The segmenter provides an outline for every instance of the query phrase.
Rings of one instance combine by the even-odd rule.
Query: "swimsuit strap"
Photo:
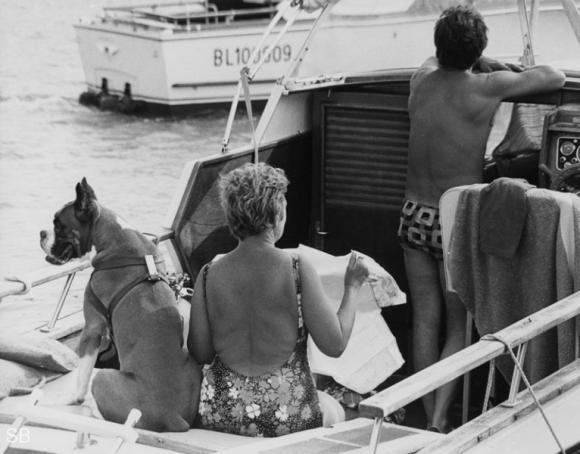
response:
[[[298,254],[292,254],[292,265],[295,283],[296,288],[297,306],[298,317],[299,341],[305,333],[303,318],[302,307],[302,289],[300,275],[300,263]]]
[[[209,262],[203,266],[202,271],[201,269],[203,280],[203,288],[204,298],[206,302],[206,306],[207,304],[207,276],[210,265],[211,267],[212,261]]]

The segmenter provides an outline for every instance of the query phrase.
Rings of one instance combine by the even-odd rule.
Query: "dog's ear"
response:
[[[98,206],[96,202],[96,196],[91,186],[87,183],[86,178],[83,178],[81,182],[76,184],[76,199],[74,203],[75,214],[79,220],[84,222],[93,220],[98,216]]]

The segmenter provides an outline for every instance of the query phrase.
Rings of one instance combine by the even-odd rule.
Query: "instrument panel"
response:
[[[563,170],[571,166],[571,165],[580,163],[580,138],[576,136],[560,136],[557,140],[557,157],[556,166],[557,170]]]

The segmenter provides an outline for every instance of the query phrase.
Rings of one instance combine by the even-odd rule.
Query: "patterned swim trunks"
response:
[[[438,260],[443,260],[443,254],[439,209],[435,207],[424,205],[412,200],[404,200],[401,212],[399,228],[397,234],[401,245],[405,248],[412,248],[426,252]]]

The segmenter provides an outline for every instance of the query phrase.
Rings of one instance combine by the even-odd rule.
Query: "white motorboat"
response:
[[[284,168],[291,182],[288,194],[288,223],[279,247],[296,247],[300,242],[339,256],[354,248],[371,256],[393,275],[404,290],[408,289],[401,252],[395,236],[404,186],[409,128],[407,105],[410,78],[419,61],[414,61],[417,55],[430,56],[433,51],[431,38],[413,40],[403,32],[377,40],[380,25],[348,29],[334,24],[338,17],[331,10],[339,5],[344,13],[353,4],[346,0],[323,8],[315,31],[308,39],[289,72],[275,84],[249,145],[230,151],[228,128],[214,155],[187,163],[164,225],[157,238],[166,246],[176,270],[195,277],[204,263],[234,246],[218,202],[216,180],[219,174],[256,159]],[[512,385],[503,402],[477,416],[468,405],[458,428],[446,435],[384,422],[384,417],[450,381],[517,348],[516,362],[522,362],[529,340],[580,316],[580,293],[572,293],[490,335],[415,375],[405,367],[393,378],[396,383],[363,400],[359,406],[359,417],[334,426],[267,440],[258,440],[192,429],[184,434],[159,434],[130,428],[136,419],[131,414],[125,426],[95,420],[82,415],[72,418],[60,409],[34,406],[34,396],[9,397],[0,402],[0,442],[15,452],[138,452],[286,453],[291,452],[442,452],[536,452],[540,453],[579,452],[580,432],[576,416],[580,403],[580,373],[578,331],[573,332],[574,359],[520,392],[521,375],[514,373]],[[515,106],[549,107],[551,114],[538,120],[534,115],[516,117],[497,142],[510,145],[518,143],[509,134],[533,132],[525,151],[534,154],[532,177],[542,186],[578,192],[579,150],[563,143],[580,141],[580,47],[575,37],[580,35],[580,16],[573,1],[532,3],[528,12],[525,2],[482,2],[481,10],[490,28],[490,36],[504,31],[502,42],[491,42],[489,56],[515,61],[524,44],[528,59],[557,61],[568,77],[565,86],[557,92],[511,100]],[[0,298],[33,289],[46,282],[91,268],[86,261],[50,272],[44,271],[0,284]],[[406,358],[409,350],[409,308],[402,304],[382,311]],[[56,311],[46,329],[54,338],[68,337],[83,324],[79,316],[60,317]],[[498,165],[507,155],[488,157],[487,177],[491,180],[499,175],[522,176],[517,150],[510,165]],[[35,328],[5,300],[0,306],[2,328],[26,325],[29,332]],[[360,46],[374,44],[379,50],[372,61],[341,45],[355,37]],[[42,386],[48,395],[69,386],[70,373]],[[375,23],[394,17],[376,2]],[[322,71],[317,57],[323,48],[331,56],[329,66]],[[241,81],[231,111],[246,94]],[[398,55],[389,50],[394,41],[404,46]],[[571,255],[570,267],[576,264],[577,253]],[[432,24],[436,13],[424,18]],[[87,442],[86,433],[92,434],[92,444]],[[412,42],[415,52],[405,52]],[[406,25],[404,14],[398,21]],[[479,399],[488,403],[487,394]],[[330,43],[340,46],[332,51]]]
[[[249,1],[216,1],[190,0],[185,2],[159,3],[138,6],[106,7],[99,17],[80,19],[75,28],[88,91],[81,95],[81,102],[105,108],[133,112],[180,112],[197,105],[218,104],[230,101],[242,68],[258,62],[271,45],[270,51],[264,59],[263,66],[253,79],[252,96],[254,100],[264,100],[268,95],[275,80],[282,75],[298,52],[313,20],[313,15],[290,5],[290,0],[280,4],[273,0]],[[274,18],[270,40],[262,41],[263,32]]]

